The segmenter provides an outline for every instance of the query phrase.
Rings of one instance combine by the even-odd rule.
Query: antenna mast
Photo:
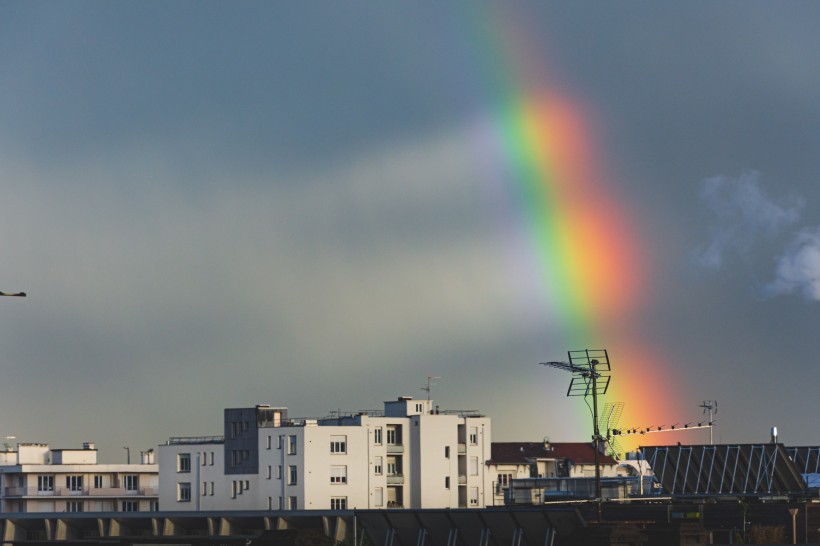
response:
[[[705,400],[700,406],[703,410],[703,414],[706,414],[708,412],[709,417],[710,439],[710,445],[713,445],[713,430],[712,432],[713,415],[717,415],[718,405],[717,400]]]
[[[606,393],[611,377],[608,373],[611,369],[606,349],[593,350],[587,349],[583,350],[568,351],[568,362],[561,362],[551,361],[540,364],[571,372],[573,375],[566,396],[581,396],[586,397],[592,394],[593,404],[593,438],[595,462],[595,491],[596,499],[600,501],[602,496],[601,492],[600,451],[600,442],[605,439],[600,436],[598,409],[598,396]],[[600,503],[598,503],[598,520],[601,520]]]
[[[432,386],[436,385],[433,380],[440,379],[442,378],[438,376],[432,376],[428,375],[427,377],[426,386],[421,387],[421,390],[427,391],[427,401],[429,402],[431,399],[431,394]]]

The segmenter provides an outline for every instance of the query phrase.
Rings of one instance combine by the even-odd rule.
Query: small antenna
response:
[[[707,414],[708,411],[709,418],[710,438],[710,445],[713,445],[713,432],[712,428],[713,422],[713,416],[717,414],[718,409],[718,405],[717,400],[704,400],[702,404],[699,407],[703,408],[703,414]]]
[[[421,390],[427,391],[427,401],[429,402],[431,399],[431,394],[432,386],[436,385],[433,380],[440,379],[442,378],[439,376],[432,376],[428,375],[427,377],[426,386],[421,387]]]

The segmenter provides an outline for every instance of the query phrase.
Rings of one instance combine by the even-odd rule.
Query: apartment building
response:
[[[92,443],[85,443],[82,449],[51,449],[48,444],[34,443],[20,443],[14,448],[7,446],[0,450],[0,512],[128,512],[157,510],[158,467],[154,462],[154,450],[142,452],[140,464],[98,464],[97,451]]]
[[[196,510],[203,509],[334,510],[376,508],[480,508],[491,502],[491,479],[485,464],[491,457],[491,420],[475,411],[440,411],[429,401],[402,397],[385,403],[383,411],[365,411],[319,419],[288,419],[287,408],[260,405],[250,408],[225,409],[224,438],[173,438],[159,448],[160,504],[163,510]]]

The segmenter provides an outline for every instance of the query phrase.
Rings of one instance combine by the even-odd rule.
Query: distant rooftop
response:
[[[568,459],[577,464],[593,464],[595,459],[595,450],[591,442],[579,442],[559,443],[551,442],[547,443],[541,442],[493,442],[491,446],[491,458],[494,463],[526,464],[535,459]],[[617,464],[617,461],[608,455],[599,454],[599,460],[600,464],[608,465]]]
[[[185,445],[208,444],[224,444],[224,436],[199,436],[197,437],[171,437],[166,443],[166,445]]]

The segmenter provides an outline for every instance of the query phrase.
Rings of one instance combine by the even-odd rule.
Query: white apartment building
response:
[[[51,449],[48,444],[32,443],[19,443],[15,449],[8,445],[0,451],[0,512],[125,512],[157,510],[158,466],[153,462],[154,450],[141,453],[141,464],[98,464],[97,451],[92,443],[85,443],[82,449]]]
[[[430,401],[401,397],[384,403],[384,411],[366,411],[320,419],[288,419],[287,409],[263,405],[225,410],[224,438],[173,438],[159,447],[160,507],[164,510],[287,510],[393,508],[480,508],[492,503],[492,479],[486,465],[491,456],[491,420],[473,411],[439,411]]]

